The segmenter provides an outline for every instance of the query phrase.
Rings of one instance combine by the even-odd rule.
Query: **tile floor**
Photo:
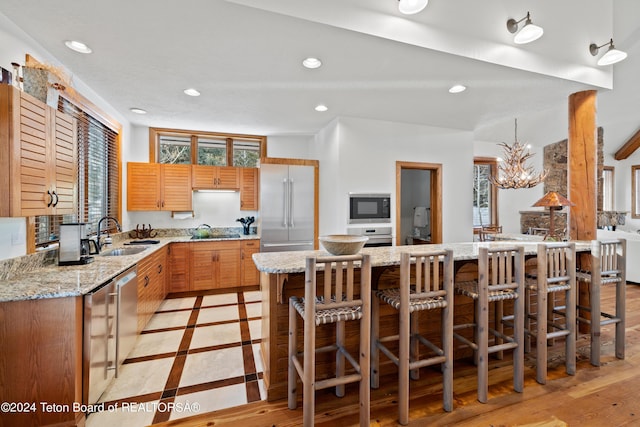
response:
[[[135,427],[181,418],[243,404],[262,399],[265,395],[262,380],[262,365],[259,353],[261,322],[261,291],[244,292],[184,297],[169,296],[162,304],[139,337],[134,348],[123,364],[119,375],[105,392],[98,403],[104,403],[103,410],[93,413],[87,417],[87,427],[112,427],[116,425]]]

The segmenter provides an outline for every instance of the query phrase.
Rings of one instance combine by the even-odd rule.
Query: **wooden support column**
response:
[[[596,232],[597,220],[596,216],[597,202],[597,161],[596,114],[596,91],[584,91],[570,95],[569,100],[568,174],[568,199],[576,205],[570,207],[570,239],[575,240],[592,240],[596,238]],[[588,286],[582,284],[578,291],[578,300],[580,306],[589,306],[590,295]],[[578,259],[578,266],[583,269],[590,269],[590,255],[582,254]],[[579,332],[588,333],[590,327],[582,322],[579,326]],[[580,316],[590,319],[590,312],[580,312]]]
[[[569,98],[568,178],[569,186],[568,199],[576,205],[570,208],[570,239],[575,240],[592,240],[596,238],[596,231],[597,221],[596,217],[597,185],[597,164],[596,117],[596,90],[573,93]]]

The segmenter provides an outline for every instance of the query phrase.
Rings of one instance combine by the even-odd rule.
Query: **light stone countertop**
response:
[[[400,265],[400,253],[405,252],[417,252],[433,250],[452,249],[454,253],[454,261],[474,260],[478,258],[478,249],[482,247],[497,248],[503,247],[524,246],[526,255],[536,255],[538,242],[522,241],[500,241],[498,242],[471,242],[439,244],[362,248],[362,253],[371,255],[371,263],[372,267]],[[310,251],[282,252],[255,253],[252,257],[259,271],[269,273],[300,273],[305,271],[305,259],[309,256],[326,256],[330,254],[323,250]],[[576,251],[590,251],[590,241],[576,241]]]
[[[261,238],[256,234],[246,235],[241,234],[240,237],[228,238],[212,238],[191,240],[190,236],[156,237],[152,240],[159,240],[158,244],[124,246],[122,243],[103,248],[103,252],[113,248],[142,246],[147,249],[134,255],[114,256],[108,256],[94,255],[94,261],[90,264],[74,266],[58,266],[57,263],[22,273],[18,273],[8,279],[0,280],[0,302],[48,298],[71,297],[86,294],[120,274],[157,250],[171,243],[178,242],[189,242],[194,243],[212,241],[253,240]],[[127,239],[124,244],[132,239]]]

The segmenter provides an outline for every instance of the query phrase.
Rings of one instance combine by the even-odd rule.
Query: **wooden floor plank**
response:
[[[476,368],[467,361],[457,362],[454,368],[454,411],[446,414],[442,409],[442,394],[438,371],[428,368],[421,370],[421,380],[411,382],[410,426],[491,426],[498,427],[623,426],[640,425],[640,400],[637,391],[640,387],[640,285],[627,285],[626,359],[622,360],[615,359],[613,343],[613,325],[602,329],[602,366],[594,367],[589,364],[588,336],[579,336],[577,372],[575,376],[566,375],[562,358],[563,344],[560,339],[549,351],[549,368],[547,385],[540,385],[535,380],[535,358],[527,354],[524,393],[515,393],[512,387],[512,367],[509,360],[492,361],[490,372],[489,402],[485,405],[476,401]],[[184,419],[165,422],[154,426],[171,427],[233,426],[260,427],[271,426],[284,427],[301,426],[302,404],[295,410],[288,410],[286,400],[274,402],[262,401]],[[358,425],[358,391],[352,384],[344,398],[336,398],[329,390],[317,391],[316,406],[316,425],[330,427]],[[381,377],[381,389],[371,391],[371,426],[397,426],[396,380],[394,376]],[[603,292],[603,307],[610,307],[613,300],[613,287],[604,287]]]

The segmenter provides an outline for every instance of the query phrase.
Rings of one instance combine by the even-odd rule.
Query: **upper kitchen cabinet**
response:
[[[143,163],[129,162],[128,166],[127,189],[127,205],[129,211],[187,211],[192,209],[191,165],[176,164]]]
[[[240,168],[240,210],[258,210],[259,204],[259,189],[258,185],[259,181],[259,168]]]
[[[240,188],[240,169],[236,167],[226,166],[192,165],[192,171],[193,181],[192,186],[194,190],[213,189],[238,191]]]
[[[11,86],[2,84],[0,88],[0,186],[9,189],[8,202],[0,204],[0,217],[17,217],[43,215],[70,214],[75,213],[77,193],[77,160],[76,121],[69,115],[59,112],[26,93],[18,90]]]

